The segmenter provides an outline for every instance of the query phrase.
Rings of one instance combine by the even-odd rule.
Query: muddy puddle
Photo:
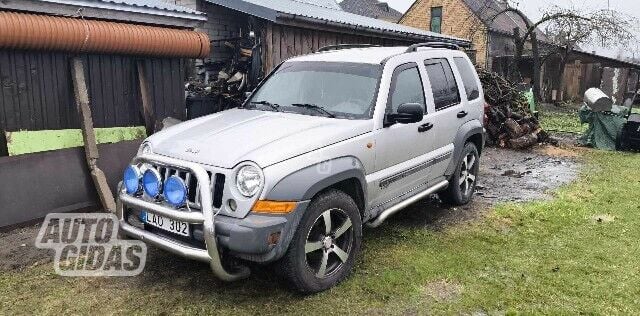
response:
[[[470,204],[460,207],[444,206],[435,194],[410,206],[389,219],[389,222],[403,225],[425,227],[436,230],[446,227],[470,221],[483,215],[495,204],[501,202],[521,202],[551,198],[550,192],[555,189],[576,179],[581,165],[579,161],[579,152],[572,150],[549,146],[541,146],[531,150],[525,151],[491,148],[486,148],[482,155],[478,183],[474,199]]]
[[[517,151],[491,148],[487,148],[481,160],[480,178],[476,192],[476,196],[489,201],[510,202],[526,201],[550,198],[549,191],[557,188],[576,179],[580,166],[577,157],[571,157],[571,153],[566,153],[553,149],[542,149],[538,151]],[[543,151],[551,151],[552,155],[548,155]]]

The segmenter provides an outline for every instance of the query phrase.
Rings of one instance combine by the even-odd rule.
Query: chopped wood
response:
[[[483,86],[487,105],[485,108],[485,126],[488,136],[487,144],[502,147],[520,149],[528,148],[538,143],[549,141],[549,136],[540,126],[539,122],[530,111],[528,102],[524,94],[518,90],[517,85],[494,73],[479,69],[478,73]]]

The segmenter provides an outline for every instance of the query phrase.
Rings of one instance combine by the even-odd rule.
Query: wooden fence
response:
[[[69,68],[69,59],[75,55],[66,53],[5,50],[0,50],[0,133],[0,156],[7,155],[4,131],[70,129],[79,128],[78,116],[76,110]],[[82,55],[86,68],[86,75],[95,127],[112,127],[145,125],[140,111],[141,97],[136,65],[140,57],[109,55]],[[183,119],[185,111],[184,90],[185,68],[183,59],[144,58],[143,61],[150,78],[151,96],[156,120],[169,116]]]

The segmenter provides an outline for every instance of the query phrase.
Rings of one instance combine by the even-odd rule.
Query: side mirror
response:
[[[395,123],[405,124],[416,123],[422,121],[424,114],[424,110],[422,105],[418,103],[404,103],[399,106],[396,113],[387,114],[385,117],[385,126],[389,126]]]
[[[244,94],[245,100],[249,98],[251,96],[252,92],[251,91],[248,91],[244,92]]]

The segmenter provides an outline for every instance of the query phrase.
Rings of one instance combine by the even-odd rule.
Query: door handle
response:
[[[464,111],[461,111],[457,113],[457,117],[459,118],[463,118],[468,115],[468,112]]]
[[[431,123],[426,123],[424,124],[419,126],[418,128],[418,132],[425,132],[433,128],[433,124]]]

